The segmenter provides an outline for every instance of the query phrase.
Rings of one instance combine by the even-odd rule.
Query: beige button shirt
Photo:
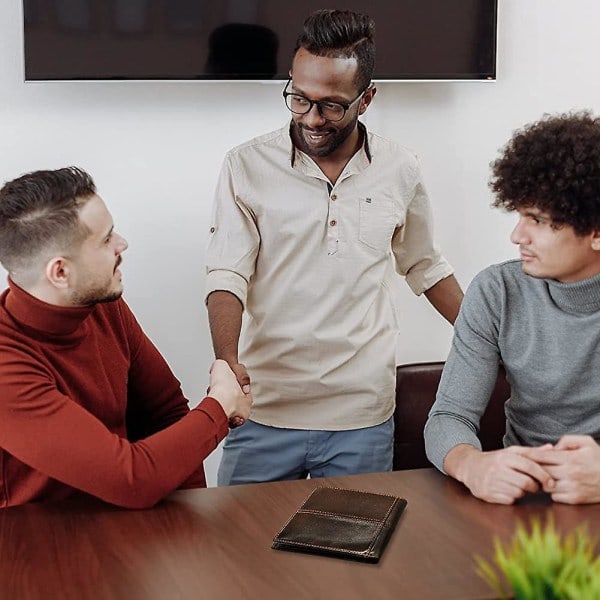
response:
[[[415,156],[401,146],[366,131],[365,143],[349,162],[333,187],[312,159],[292,146],[288,126],[239,146],[227,153],[218,183],[207,251],[207,295],[216,290],[229,290],[241,300],[246,310],[240,345],[240,361],[246,364],[251,377],[254,402],[252,419],[263,424],[286,428],[337,430],[355,429],[383,423],[394,411],[397,323],[390,286],[396,271],[405,277],[412,290],[418,295],[453,272],[433,243],[431,210]]]

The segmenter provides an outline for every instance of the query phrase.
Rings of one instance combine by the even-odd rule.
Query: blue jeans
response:
[[[303,430],[272,427],[249,421],[242,426],[231,431],[226,439],[218,472],[218,486],[270,481],[325,477],[374,472],[388,471],[392,470],[394,421],[392,417],[380,425],[353,430],[337,431]]]

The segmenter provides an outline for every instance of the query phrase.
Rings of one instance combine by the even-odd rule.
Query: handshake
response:
[[[211,367],[207,395],[215,399],[222,407],[229,420],[229,427],[234,428],[242,425],[250,415],[250,411],[253,399],[250,389],[250,381],[244,366],[240,364],[234,365],[235,373],[225,360],[216,359]]]

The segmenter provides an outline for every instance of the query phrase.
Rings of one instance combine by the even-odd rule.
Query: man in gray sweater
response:
[[[428,458],[442,471],[464,483],[475,496],[490,502],[509,504],[528,492],[544,491],[550,493],[553,500],[572,504],[600,502],[600,377],[600,118],[582,112],[547,117],[516,132],[492,167],[491,187],[495,195],[494,206],[517,212],[519,218],[510,240],[519,246],[520,258],[487,268],[474,279],[466,295],[456,324],[452,346],[424,433]],[[505,366],[512,393],[505,407],[506,419],[505,449],[483,453],[477,435],[480,419],[488,403],[500,362]]]

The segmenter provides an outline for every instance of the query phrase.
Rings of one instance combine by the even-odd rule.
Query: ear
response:
[[[377,87],[371,86],[364,94],[361,100],[359,108],[359,114],[363,114],[367,109],[373,99],[373,98],[377,91]]]
[[[600,251],[600,231],[593,231],[591,235],[591,248],[596,251]]]
[[[58,289],[64,289],[68,288],[71,275],[71,265],[68,259],[60,256],[52,258],[46,263],[45,272],[46,278],[50,284]]]

